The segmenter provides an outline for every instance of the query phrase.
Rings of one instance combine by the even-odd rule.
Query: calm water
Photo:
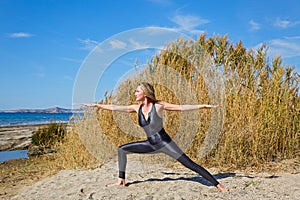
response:
[[[28,158],[27,151],[28,150],[13,150],[11,151],[4,151],[0,152],[0,162],[4,162],[4,161],[17,159],[24,158]]]
[[[70,120],[68,119],[74,114],[70,113],[58,113],[60,114],[54,113],[4,113],[0,113],[0,127],[11,126],[35,125],[41,124],[56,123],[66,123]],[[27,150],[15,150],[13,151],[4,151],[0,152],[0,162],[3,162],[7,160],[10,160],[22,158],[28,158],[27,154]]]
[[[72,115],[72,113],[22,113],[0,113],[0,127],[7,126],[13,126],[30,125],[45,124],[53,122],[58,123],[67,123]]]

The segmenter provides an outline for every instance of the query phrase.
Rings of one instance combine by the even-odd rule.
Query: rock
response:
[[[42,127],[46,127],[48,125],[30,125],[28,126],[20,126],[4,127],[0,127],[0,151],[14,150],[27,149],[31,143],[31,139],[33,132],[37,131],[38,129]]]
[[[55,153],[55,150],[54,149],[40,146],[29,146],[27,154],[30,157],[37,156],[45,154],[48,154]]]

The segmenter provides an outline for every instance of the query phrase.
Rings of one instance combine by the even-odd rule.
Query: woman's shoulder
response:
[[[158,100],[156,103],[156,105],[163,108],[166,104],[167,104],[169,103],[161,100]]]
[[[158,100],[155,104],[156,109],[159,110],[164,108],[164,102],[159,100],[159,102]]]
[[[154,103],[157,105],[164,105],[165,103],[165,102],[161,100],[158,100]]]
[[[138,111],[141,106],[141,104],[133,104],[128,106],[130,107],[137,112],[138,112]]]

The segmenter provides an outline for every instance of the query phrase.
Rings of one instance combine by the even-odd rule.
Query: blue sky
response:
[[[296,0],[246,0],[242,1],[238,0],[227,1],[157,0],[99,1],[93,0],[0,0],[0,89],[1,93],[0,104],[0,110],[24,108],[46,108],[55,106],[71,108],[72,104],[73,87],[81,65],[96,45],[116,35],[133,29],[149,27],[159,27],[171,29],[181,32],[195,39],[199,34],[205,32],[207,36],[228,34],[228,39],[235,43],[241,40],[247,48],[255,48],[265,42],[269,47],[269,56],[281,55],[285,64],[294,66],[299,74],[300,68],[300,2]],[[120,77],[134,67],[133,66],[137,57],[141,63],[150,59],[154,52],[148,51],[142,51],[135,54],[127,54],[114,61],[101,83],[99,83],[95,98],[99,100],[106,89],[110,90]]]

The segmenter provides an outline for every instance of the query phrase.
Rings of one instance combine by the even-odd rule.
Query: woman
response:
[[[120,185],[125,186],[125,174],[127,159],[127,154],[132,153],[164,153],[172,157],[188,168],[198,173],[214,185],[222,192],[226,192],[228,190],[222,185],[205,169],[191,160],[187,155],[183,153],[181,149],[176,145],[165,131],[163,127],[163,122],[162,118],[163,114],[163,110],[178,111],[186,111],[202,109],[216,108],[218,106],[210,105],[176,105],[161,101],[156,99],[154,89],[152,85],[143,81],[138,86],[135,92],[136,100],[143,102],[139,105],[122,106],[114,105],[90,104],[82,104],[89,107],[95,107],[114,111],[129,112],[137,112],[139,125],[143,128],[146,133],[148,139],[144,141],[130,143],[120,146],[118,150],[119,178],[117,182],[110,185]]]

